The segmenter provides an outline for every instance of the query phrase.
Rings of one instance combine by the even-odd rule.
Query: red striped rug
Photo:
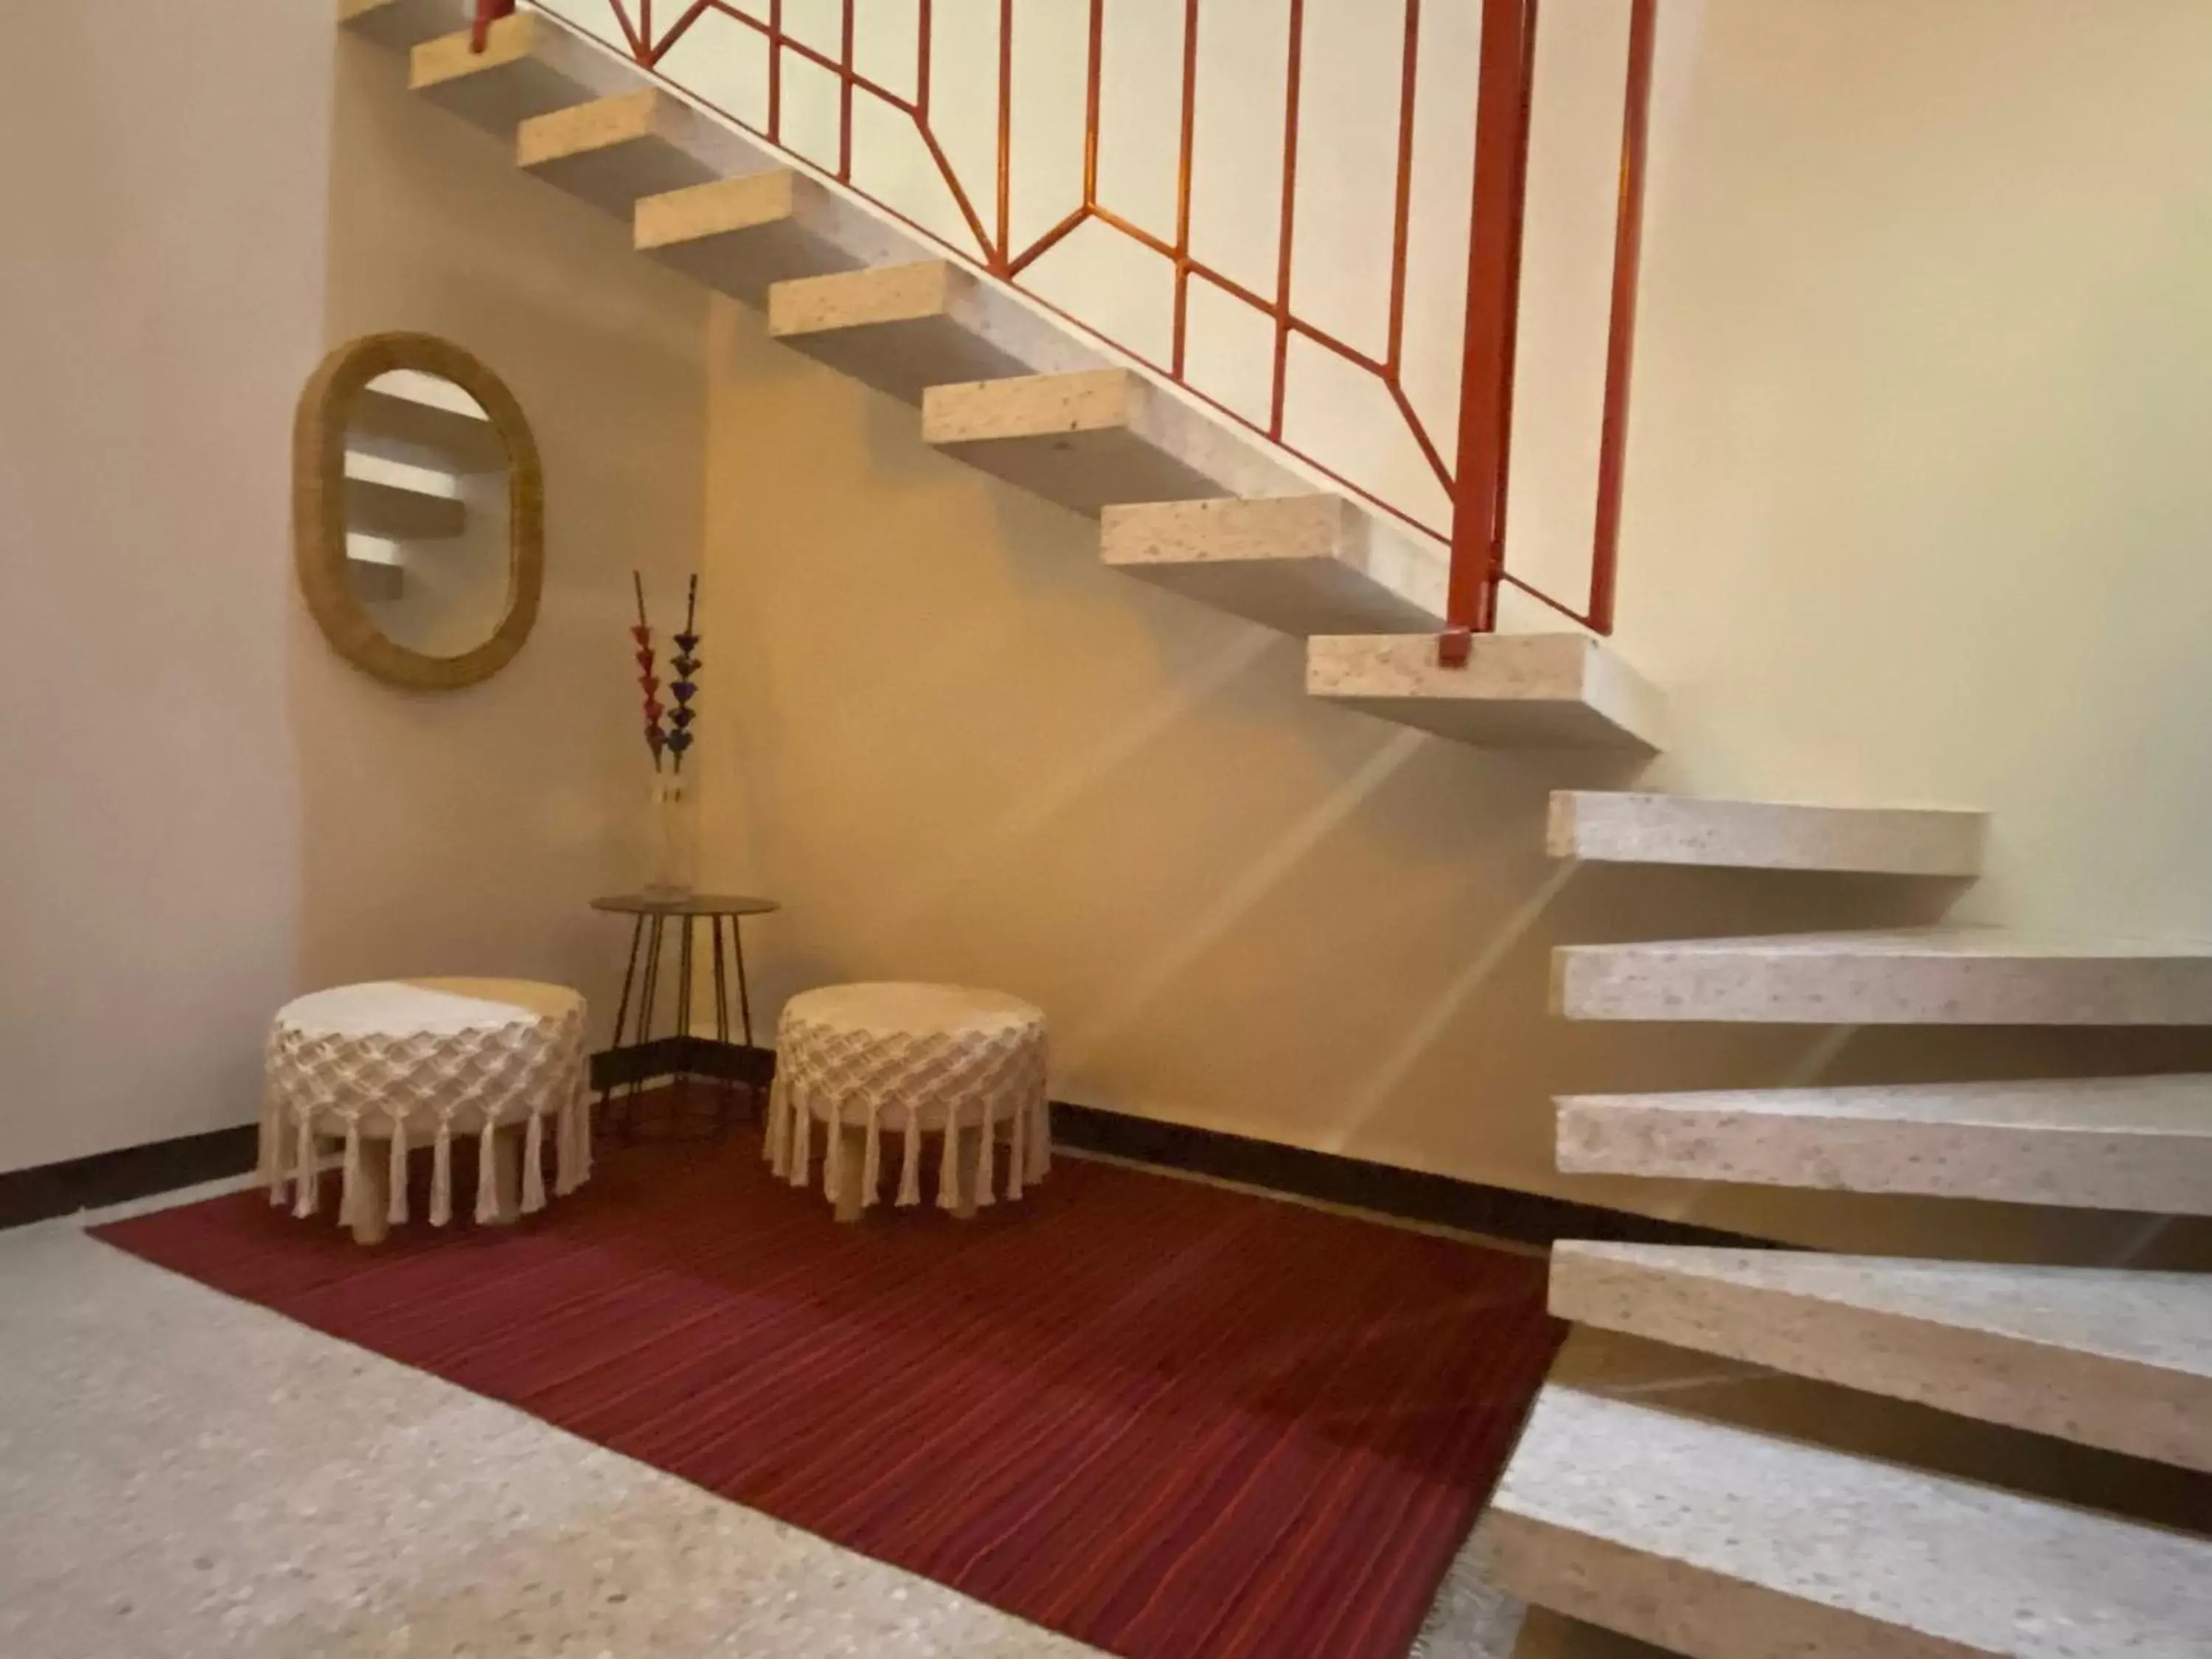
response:
[[[823,1198],[771,1182],[745,1133],[720,1148],[643,1147],[607,1157],[589,1188],[514,1230],[399,1228],[380,1249],[356,1249],[322,1215],[296,1222],[247,1193],[103,1227],[97,1236],[143,1257],[491,1397],[837,1542],[1130,1659],[1398,1659],[1505,1456],[1561,1331],[1543,1312],[1541,1262],[1103,1164],[1063,1159],[1031,1197],[963,1224],[936,1212],[873,1212],[861,1227],[836,1226]]]

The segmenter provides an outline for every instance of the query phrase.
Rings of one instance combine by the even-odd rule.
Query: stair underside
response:
[[[1442,554],[1389,535],[1340,496],[1316,494],[1258,499],[1229,499],[1109,506],[1102,518],[1101,557],[1112,568],[1297,636],[1340,632],[1355,628],[1432,633],[1440,626],[1448,564]]]
[[[871,264],[913,262],[919,250],[905,235],[805,175],[783,167],[642,198],[635,205],[633,234],[637,250],[710,287],[757,307],[764,306],[772,286],[788,280],[844,271]]]
[[[403,598],[405,589],[404,568],[399,564],[349,556],[346,562],[347,574],[356,597],[367,601],[389,602]]]
[[[496,428],[488,418],[469,416],[368,386],[356,392],[346,411],[346,449],[399,463],[455,473],[481,473],[504,470],[507,457]]]
[[[1980,872],[1987,817],[1983,812],[1948,809],[1879,809],[1691,798],[1637,793],[1559,792],[1552,796],[1547,847],[1553,856],[1596,861],[1968,878]]]
[[[542,15],[525,10],[494,22],[488,33],[485,52],[476,53],[468,31],[429,40],[413,46],[410,58],[410,88],[442,107],[505,138],[526,120],[607,96],[641,90],[647,84],[641,75]]]
[[[1435,637],[1413,635],[1319,636],[1309,641],[1306,679],[1309,695],[1462,742],[1538,746],[1618,748],[1645,752],[1658,746],[1662,722],[1660,696],[1599,641],[1580,635],[1480,635],[1464,668],[1439,667]]]
[[[1553,954],[1553,1012],[1577,1019],[1866,1024],[2195,1025],[2212,1024],[2212,945],[2037,939],[1993,929],[1931,928],[1567,946]]]
[[[458,537],[465,528],[466,508],[459,499],[411,490],[380,481],[350,477],[345,480],[345,515],[349,532],[394,540],[431,540]]]
[[[1109,368],[931,386],[922,399],[924,441],[978,467],[1073,510],[1096,516],[1108,505],[1217,496],[1294,493],[1295,476],[1132,369]]]
[[[1946,1659],[1974,1654],[2026,1659],[2197,1659],[2212,1650],[2212,1542],[2087,1510],[1554,1384],[1544,1389],[1485,1521],[1502,1587],[1528,1600],[1699,1659],[1805,1659],[1813,1655]]]
[[[779,340],[855,379],[908,403],[920,404],[928,387],[1042,374],[1083,374],[1109,368],[1103,356],[994,285],[945,260],[927,260],[779,283],[768,295],[769,332]]]
[[[1808,1253],[1561,1242],[1552,1256],[1550,1308],[1559,1317],[2187,1468],[2212,1472],[2212,1276],[1824,1255]]]
[[[649,87],[551,111],[521,123],[516,132],[516,161],[523,170],[603,208],[629,215],[638,199],[775,167],[771,156],[663,91]]]
[[[2212,1214],[2212,1076],[2148,1078],[1573,1097],[1559,1101],[1557,1161],[1562,1171],[1721,1181],[1871,1193],[1892,1193],[2171,1213]]]
[[[467,26],[472,15],[472,0],[338,0],[337,11],[341,25],[388,50],[404,52],[426,40],[448,34]]]

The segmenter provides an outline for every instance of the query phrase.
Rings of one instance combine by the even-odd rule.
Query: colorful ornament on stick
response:
[[[657,672],[657,656],[647,611],[641,573],[633,570],[638,621],[629,630],[636,647],[635,656],[642,696],[645,736],[657,772],[666,753],[673,771],[681,773],[684,757],[693,743],[694,702],[698,690],[696,677],[702,662],[696,653],[700,641],[696,618],[698,579],[695,573],[690,579],[684,630],[672,636],[678,653],[668,665],[677,678],[665,684],[672,702],[665,706],[658,696],[664,685]]]

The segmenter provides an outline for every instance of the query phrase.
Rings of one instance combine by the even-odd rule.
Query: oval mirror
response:
[[[356,665],[392,684],[423,690],[453,689],[483,680],[513,659],[534,624],[543,583],[542,477],[534,441],[520,406],[503,383],[476,357],[435,336],[392,332],[359,338],[330,354],[304,391],[295,430],[295,532],[296,569],[310,610],[334,647]]]

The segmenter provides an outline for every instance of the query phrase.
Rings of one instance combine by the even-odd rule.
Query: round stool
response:
[[[817,1118],[826,1125],[824,1188],[841,1221],[856,1221],[878,1196],[884,1132],[904,1135],[896,1205],[918,1204],[921,1136],[940,1133],[939,1206],[963,1218],[995,1200],[996,1146],[1002,1134],[1011,1147],[1005,1194],[1012,1200],[1044,1176],[1050,1164],[1044,1017],[1038,1008],[1004,994],[966,988],[906,983],[868,983],[825,988],[793,997],[781,1012],[765,1149],[771,1169],[795,1186],[806,1185],[811,1168],[811,1127]]]
[[[503,1222],[544,1207],[546,1119],[554,1118],[557,1152],[555,1193],[565,1195],[588,1177],[591,1147],[584,1062],[585,999],[560,986],[493,979],[434,978],[363,983],[301,996],[278,1012],[268,1041],[260,1172],[277,1205],[292,1188],[295,1214],[307,1218],[319,1206],[319,1137],[343,1139],[340,1219],[362,1243],[380,1241],[389,1223],[408,1219],[406,1162],[410,1143],[434,1147],[429,1221],[443,1226],[452,1217],[452,1137],[460,1133],[481,1138],[476,1219]]]

